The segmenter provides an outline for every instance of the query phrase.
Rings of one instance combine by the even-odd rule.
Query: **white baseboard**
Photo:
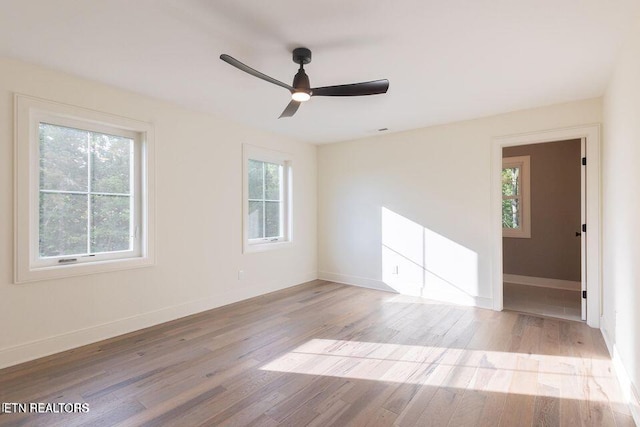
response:
[[[400,293],[385,283],[379,280],[330,272],[319,271],[318,278],[323,280],[355,286],[396,293]],[[462,296],[448,295],[438,292],[429,293],[428,291],[419,296],[427,299],[459,305],[472,306],[480,308],[493,309],[493,303],[491,298],[467,295]]]
[[[318,272],[318,277],[319,279],[333,282],[361,287],[395,293],[398,293],[393,289],[381,281],[362,277],[346,275],[329,272]]]
[[[7,367],[114,337],[208,310],[271,292],[283,289],[317,279],[317,272],[313,272],[301,275],[294,280],[265,283],[260,283],[260,286],[234,287],[230,288],[228,292],[204,299],[200,299],[121,319],[37,340],[6,348],[0,349],[0,368]]]
[[[557,289],[581,291],[581,282],[556,279],[535,277],[509,274],[503,274],[503,282],[532,286],[551,288]]]
[[[640,426],[640,394],[636,388],[631,383],[630,388],[630,395],[629,404],[630,410],[632,414],[633,419],[637,426]]]
[[[620,357],[616,346],[613,342],[606,327],[607,323],[603,317],[600,323],[602,326],[601,331],[608,350],[612,358],[614,369],[622,391],[623,397],[627,402],[634,421],[636,425],[640,426],[640,394],[634,385]]]

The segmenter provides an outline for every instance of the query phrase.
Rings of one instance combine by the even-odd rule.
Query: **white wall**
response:
[[[637,397],[640,386],[640,196],[639,186],[640,180],[640,73],[640,22],[638,22],[620,56],[604,99],[603,192],[603,302],[604,311],[603,332],[619,363],[618,370],[630,379],[631,384],[623,384],[623,388],[634,387],[636,395],[634,404],[636,421],[640,423],[640,402]]]
[[[347,283],[384,289],[393,289],[404,293],[484,307],[492,307],[491,266],[492,246],[490,192],[492,137],[595,123],[601,122],[601,98],[517,112],[469,121],[318,147],[318,205],[319,277]]]
[[[316,147],[274,135],[251,130],[210,115],[186,110],[170,104],[17,61],[0,58],[0,247],[0,367],[55,352],[314,279],[317,271],[316,216]],[[13,284],[13,92],[30,95],[154,123],[156,138],[156,265],[147,268],[17,285]],[[294,246],[286,249],[242,255],[241,227],[242,183],[242,143],[258,145],[292,153],[294,157]],[[240,282],[237,277],[241,268],[246,277]]]

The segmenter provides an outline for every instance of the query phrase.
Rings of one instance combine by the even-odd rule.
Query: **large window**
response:
[[[245,251],[261,250],[274,248],[291,240],[290,206],[291,164],[290,156],[276,151],[245,145],[244,149],[245,191],[244,247]]]
[[[38,280],[149,264],[151,260],[150,242],[149,173],[150,127],[145,124],[96,112],[17,95],[16,139],[18,196],[18,235],[16,251],[16,281]]]
[[[502,179],[502,215],[503,237],[527,238],[531,238],[530,223],[530,180],[529,178],[530,156],[513,157],[503,158]]]
[[[135,230],[139,223],[139,212],[135,192],[137,181],[136,176],[139,172],[136,137],[133,133],[126,136],[114,135],[40,122],[39,127],[39,173],[38,246],[39,260],[46,264],[75,262],[80,259],[101,254],[123,255],[123,252],[133,252],[138,246]]]

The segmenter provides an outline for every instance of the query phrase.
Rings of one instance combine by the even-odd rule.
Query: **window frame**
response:
[[[285,191],[286,181],[285,176],[286,166],[280,163],[276,163],[253,159],[249,159],[248,162],[257,162],[263,165],[262,173],[263,185],[262,198],[251,198],[249,190],[248,203],[255,202],[259,202],[263,204],[263,219],[262,223],[263,230],[263,234],[266,234],[267,223],[266,212],[266,204],[276,202],[279,204],[279,213],[278,217],[280,234],[277,236],[268,236],[257,238],[248,238],[249,244],[258,244],[266,242],[264,241],[275,242],[283,241],[285,233],[284,226],[286,222],[286,206],[285,202],[286,196]],[[268,199],[266,195],[266,179],[267,175],[265,165],[276,165],[279,169],[278,177],[279,181],[278,185],[279,189],[279,199]]]
[[[76,259],[75,263],[97,262],[104,260],[122,259],[141,256],[140,234],[135,231],[141,228],[141,212],[142,206],[140,202],[141,186],[141,136],[139,132],[135,132],[125,129],[117,129],[113,127],[58,116],[42,112],[35,112],[32,116],[33,125],[37,128],[32,131],[38,133],[39,124],[44,123],[55,126],[66,127],[86,131],[130,138],[134,143],[132,171],[133,186],[130,191],[131,200],[130,204],[133,211],[131,228],[129,232],[133,235],[133,246],[130,250],[116,251],[92,254],[69,254],[60,256],[42,257],[39,254],[40,229],[39,214],[33,215],[31,227],[31,265],[35,267],[43,267],[60,265],[59,260],[72,258]],[[34,207],[39,205],[39,197],[42,190],[39,185],[39,164],[40,156],[39,143],[32,142],[37,146],[33,147],[35,152],[30,165],[31,170],[34,175],[32,179],[33,185],[39,187],[32,190],[33,198],[31,202]],[[86,194],[90,196],[93,192],[89,190]],[[89,211],[87,215],[91,215],[93,211]]]
[[[243,164],[242,168],[243,198],[243,230],[242,234],[243,242],[243,253],[257,252],[276,249],[286,247],[291,245],[293,241],[292,236],[292,183],[293,179],[292,164],[292,156],[287,153],[255,146],[247,144],[243,144]],[[249,160],[275,164],[282,166],[281,182],[280,186],[281,190],[281,207],[280,211],[281,215],[281,236],[274,238],[259,238],[249,239]]]
[[[15,114],[15,252],[14,282],[19,283],[112,271],[153,265],[155,261],[153,248],[154,234],[153,183],[153,126],[148,123],[96,111],[19,94],[14,95]],[[134,210],[132,231],[134,236],[133,249],[85,256],[68,255],[55,257],[40,257],[39,248],[40,147],[39,140],[39,123],[44,123],[130,138],[134,139],[134,169],[133,187],[130,191]],[[74,257],[75,261],[60,264],[57,260]]]
[[[509,168],[520,168],[520,173],[518,178],[520,183],[520,197],[519,195],[521,218],[521,227],[516,229],[503,227],[503,237],[510,238],[531,238],[531,219],[530,186],[530,155],[523,156],[503,157],[502,162],[502,170]],[[505,200],[504,195],[502,195],[501,200]]]

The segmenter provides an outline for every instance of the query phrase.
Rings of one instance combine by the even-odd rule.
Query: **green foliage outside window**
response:
[[[502,193],[503,197],[502,204],[502,224],[503,228],[510,228],[514,229],[522,227],[521,226],[520,206],[519,205],[521,193],[520,184],[520,167],[512,167],[502,169]]]
[[[40,170],[39,219],[39,255],[43,257],[90,254],[127,250],[132,247],[131,222],[133,139],[50,124],[40,123],[39,128]]]
[[[249,177],[248,189],[249,195],[249,239],[268,238],[281,237],[281,220],[280,216],[282,200],[281,193],[282,165],[254,160],[249,160],[249,169],[248,173]]]

